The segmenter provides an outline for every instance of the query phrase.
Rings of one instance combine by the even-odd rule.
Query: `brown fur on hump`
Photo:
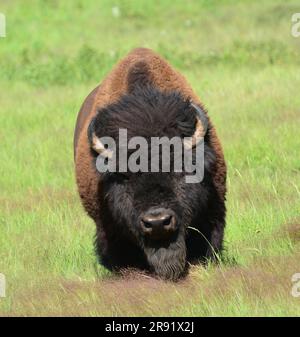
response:
[[[87,137],[87,128],[92,118],[96,113],[98,109],[115,102],[123,95],[131,91],[136,80],[143,81],[149,80],[159,89],[163,91],[177,90],[186,98],[191,98],[193,102],[201,106],[201,102],[183,76],[172,68],[165,60],[151,50],[144,48],[139,48],[132,51],[114,67],[112,71],[86,100],[78,116],[76,128],[77,132],[74,137],[75,155],[76,176],[79,193],[85,208],[89,215],[96,220],[100,210],[99,199],[97,195],[100,175],[94,167]],[[211,145],[216,152],[217,162],[214,174],[214,181],[221,199],[224,199],[226,190],[225,184],[226,174],[226,168],[221,145],[216,134],[215,128],[210,123],[210,137]]]

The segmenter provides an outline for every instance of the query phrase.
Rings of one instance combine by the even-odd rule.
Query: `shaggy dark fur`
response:
[[[172,172],[168,173],[129,173],[108,173],[102,174],[101,187],[98,194],[103,211],[97,222],[97,228],[96,247],[102,263],[110,269],[119,269],[125,267],[135,267],[152,270],[158,275],[163,278],[176,280],[187,271],[187,262],[195,262],[208,257],[212,257],[221,250],[222,246],[225,212],[224,200],[220,199],[212,180],[212,173],[215,169],[216,157],[214,150],[210,145],[210,129],[205,138],[205,171],[204,180],[197,184],[186,184],[185,179],[185,173]],[[122,96],[119,101],[99,110],[97,114],[90,124],[89,133],[95,132],[98,137],[109,136],[118,141],[119,128],[127,129],[129,139],[135,136],[142,136],[149,140],[152,136],[161,137],[166,136],[170,138],[175,136],[186,137],[194,135],[196,120],[196,111],[191,105],[189,100],[184,98],[176,91],[165,93],[148,84],[137,85],[129,94]],[[176,214],[178,230],[167,240],[151,240],[144,235],[140,227],[140,216],[151,207],[162,207],[173,210]],[[98,154],[91,149],[95,161]],[[195,227],[198,231],[187,228],[188,226]]]

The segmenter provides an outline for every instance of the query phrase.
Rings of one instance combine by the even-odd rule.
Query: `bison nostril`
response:
[[[152,227],[152,226],[151,222],[148,222],[144,220],[142,220],[142,222],[143,226],[147,229],[151,229]]]
[[[162,225],[164,226],[168,226],[170,224],[173,217],[170,215],[168,216],[164,219],[162,221]]]

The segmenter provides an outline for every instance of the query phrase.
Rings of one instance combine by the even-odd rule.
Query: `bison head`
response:
[[[118,160],[115,172],[109,172],[101,173],[101,191],[105,205],[100,206],[107,212],[110,223],[106,226],[111,226],[119,236],[134,243],[140,250],[151,270],[160,277],[167,279],[177,279],[184,274],[187,264],[187,255],[186,238],[188,226],[196,226],[202,211],[207,205],[209,190],[209,170],[215,158],[212,150],[205,140],[205,173],[203,181],[199,183],[187,183],[185,170],[178,172],[170,165],[170,172],[150,172],[131,172],[129,168],[126,172],[121,172]],[[100,155],[109,159],[114,151],[120,157],[119,130],[126,129],[128,140],[139,135],[150,142],[151,137],[179,137],[183,139],[182,146],[192,150],[200,139],[209,137],[207,131],[208,121],[203,109],[191,103],[190,99],[184,99],[179,92],[162,92],[151,86],[141,86],[115,103],[100,109],[88,128],[88,134],[92,152],[95,158]],[[115,140],[117,147],[113,149],[107,148],[102,141],[103,137],[110,137]],[[149,153],[151,157],[151,150],[149,145]]]

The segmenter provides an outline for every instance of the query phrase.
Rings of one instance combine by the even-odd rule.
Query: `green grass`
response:
[[[0,7],[7,19],[7,37],[0,40],[0,272],[7,276],[7,298],[0,298],[0,315],[177,315],[213,316],[300,315],[300,299],[291,297],[291,276],[300,270],[300,139],[299,135],[300,121],[300,40],[291,36],[291,14],[300,11],[299,1],[170,1],[45,1],[2,1]],[[94,223],[84,213],[77,195],[74,174],[72,140],[76,116],[82,101],[110,70],[117,60],[133,48],[138,46],[151,47],[185,75],[206,106],[222,142],[228,165],[228,206],[225,261],[220,266],[194,267],[185,281],[175,284],[129,275],[119,279],[97,265],[93,250]],[[118,7],[120,16],[112,16],[112,7]]]

